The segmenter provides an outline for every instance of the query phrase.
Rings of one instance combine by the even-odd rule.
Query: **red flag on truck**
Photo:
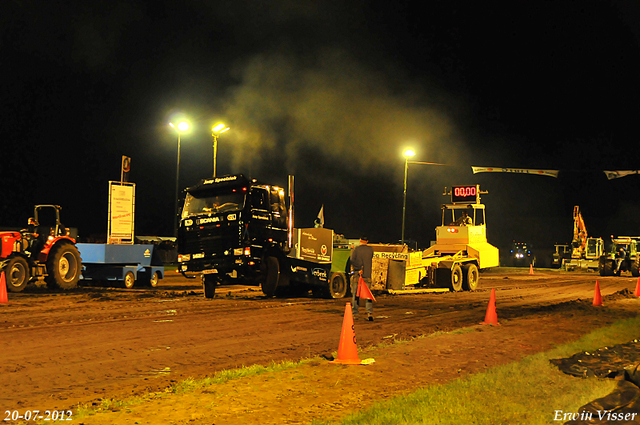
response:
[[[369,299],[375,302],[376,300],[363,278],[364,277],[360,276],[358,286],[357,293],[356,295],[358,298]]]

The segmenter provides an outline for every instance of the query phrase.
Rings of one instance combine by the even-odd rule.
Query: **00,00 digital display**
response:
[[[473,186],[456,186],[452,187],[451,196],[452,203],[477,202],[478,189],[477,184]]]

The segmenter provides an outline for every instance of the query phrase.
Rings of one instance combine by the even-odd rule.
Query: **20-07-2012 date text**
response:
[[[38,410],[27,410],[23,412],[16,410],[5,410],[5,416],[3,420],[7,422],[11,421],[12,422],[20,420],[29,421],[33,420],[54,421],[73,421],[73,412],[70,410],[46,410],[42,411]]]

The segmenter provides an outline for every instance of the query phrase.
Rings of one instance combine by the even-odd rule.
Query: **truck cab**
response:
[[[255,180],[250,180],[242,175],[229,175],[210,179],[203,179],[196,185],[185,189],[178,233],[178,253],[179,271],[185,274],[192,273],[216,274],[219,278],[231,273],[250,281],[255,279],[259,271],[261,259],[270,250],[284,251],[288,236],[288,224],[284,190],[277,186],[260,184]]]

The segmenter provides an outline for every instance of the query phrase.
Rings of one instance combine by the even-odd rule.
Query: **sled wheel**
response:
[[[476,290],[478,286],[479,276],[479,272],[477,266],[472,263],[464,266],[463,269],[463,289],[467,291],[472,291]]]
[[[326,298],[338,299],[345,298],[347,291],[347,283],[345,273],[335,272],[331,274],[330,280],[328,283],[325,293]]]
[[[455,292],[462,291],[463,275],[460,265],[456,264],[452,267],[451,272],[450,289]]]

